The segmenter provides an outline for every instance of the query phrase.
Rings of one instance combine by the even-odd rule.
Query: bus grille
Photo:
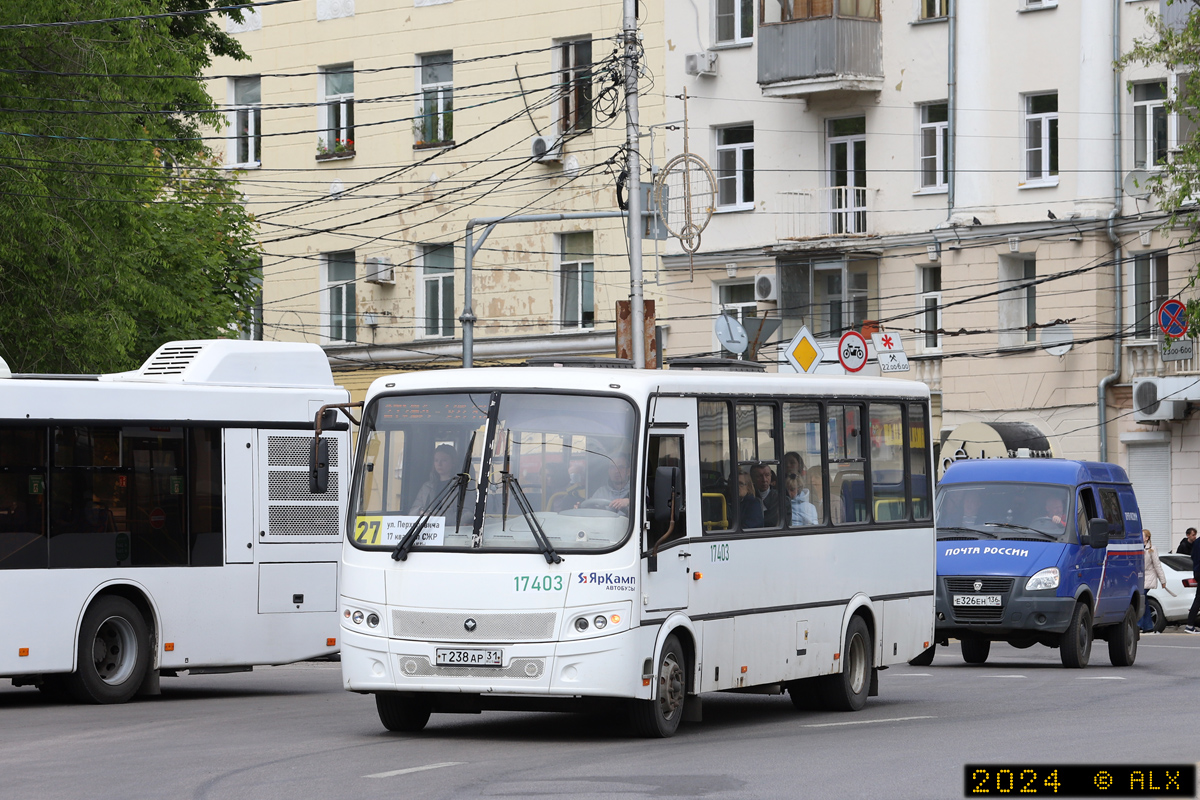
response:
[[[555,631],[556,613],[552,611],[527,613],[428,612],[397,609],[392,611],[393,635],[399,638],[426,640],[446,640],[458,642],[501,642],[551,639]],[[468,619],[474,620],[474,630],[468,631],[465,624]]]
[[[412,655],[398,655],[398,674],[405,678],[436,677],[499,678],[537,679],[543,675],[546,660],[538,658],[513,658],[507,667],[461,666],[434,666],[426,656]]]

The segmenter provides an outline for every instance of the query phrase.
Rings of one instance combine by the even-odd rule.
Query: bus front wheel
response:
[[[427,699],[389,694],[377,693],[375,697],[378,715],[385,728],[392,732],[405,732],[414,733],[423,730],[429,719],[432,709],[431,704]]]
[[[842,672],[822,677],[821,688],[825,707],[832,710],[858,711],[865,705],[870,689],[873,666],[873,649],[870,633],[862,617],[856,615],[850,621],[841,655]]]
[[[150,661],[148,628],[142,615],[133,603],[121,596],[109,595],[98,598],[84,614],[78,645],[76,671],[65,677],[66,688],[72,697],[81,702],[108,704],[124,703],[133,697],[144,680]]]
[[[675,734],[682,719],[686,700],[687,672],[687,661],[677,637],[672,634],[665,640],[656,675],[656,691],[653,700],[632,700],[631,716],[634,728],[639,735],[648,738],[668,738]]]

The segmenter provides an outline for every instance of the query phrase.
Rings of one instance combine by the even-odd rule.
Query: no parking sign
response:
[[[1185,314],[1186,309],[1183,303],[1176,299],[1169,299],[1160,306],[1157,317],[1160,330],[1167,336],[1173,338],[1183,337],[1187,332],[1188,326]]]

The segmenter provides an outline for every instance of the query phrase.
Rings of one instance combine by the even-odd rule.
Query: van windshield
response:
[[[631,529],[631,464],[636,416],[630,401],[615,397],[509,391],[386,396],[372,402],[363,419],[361,463],[355,473],[351,542],[363,549],[395,549],[415,524],[419,530],[410,545],[414,551],[431,548],[481,550],[539,550],[546,541],[554,551],[603,550],[623,542]]]
[[[1069,513],[1072,493],[1067,486],[1027,483],[963,483],[942,485],[938,488],[936,502],[938,539],[985,538],[1067,541],[1075,536]]]

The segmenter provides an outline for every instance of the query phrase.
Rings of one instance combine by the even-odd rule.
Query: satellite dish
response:
[[[1125,194],[1136,199],[1145,199],[1149,197],[1151,193],[1151,188],[1149,184],[1151,176],[1148,171],[1140,169],[1135,169],[1126,174],[1122,183],[1122,187]]]
[[[1074,341],[1074,335],[1070,325],[1061,323],[1044,328],[1041,335],[1041,346],[1048,353],[1055,356],[1063,356],[1072,349]]]
[[[737,354],[744,353],[748,346],[749,339],[745,329],[737,320],[726,314],[722,314],[715,320],[715,334],[722,347],[731,352]]]

